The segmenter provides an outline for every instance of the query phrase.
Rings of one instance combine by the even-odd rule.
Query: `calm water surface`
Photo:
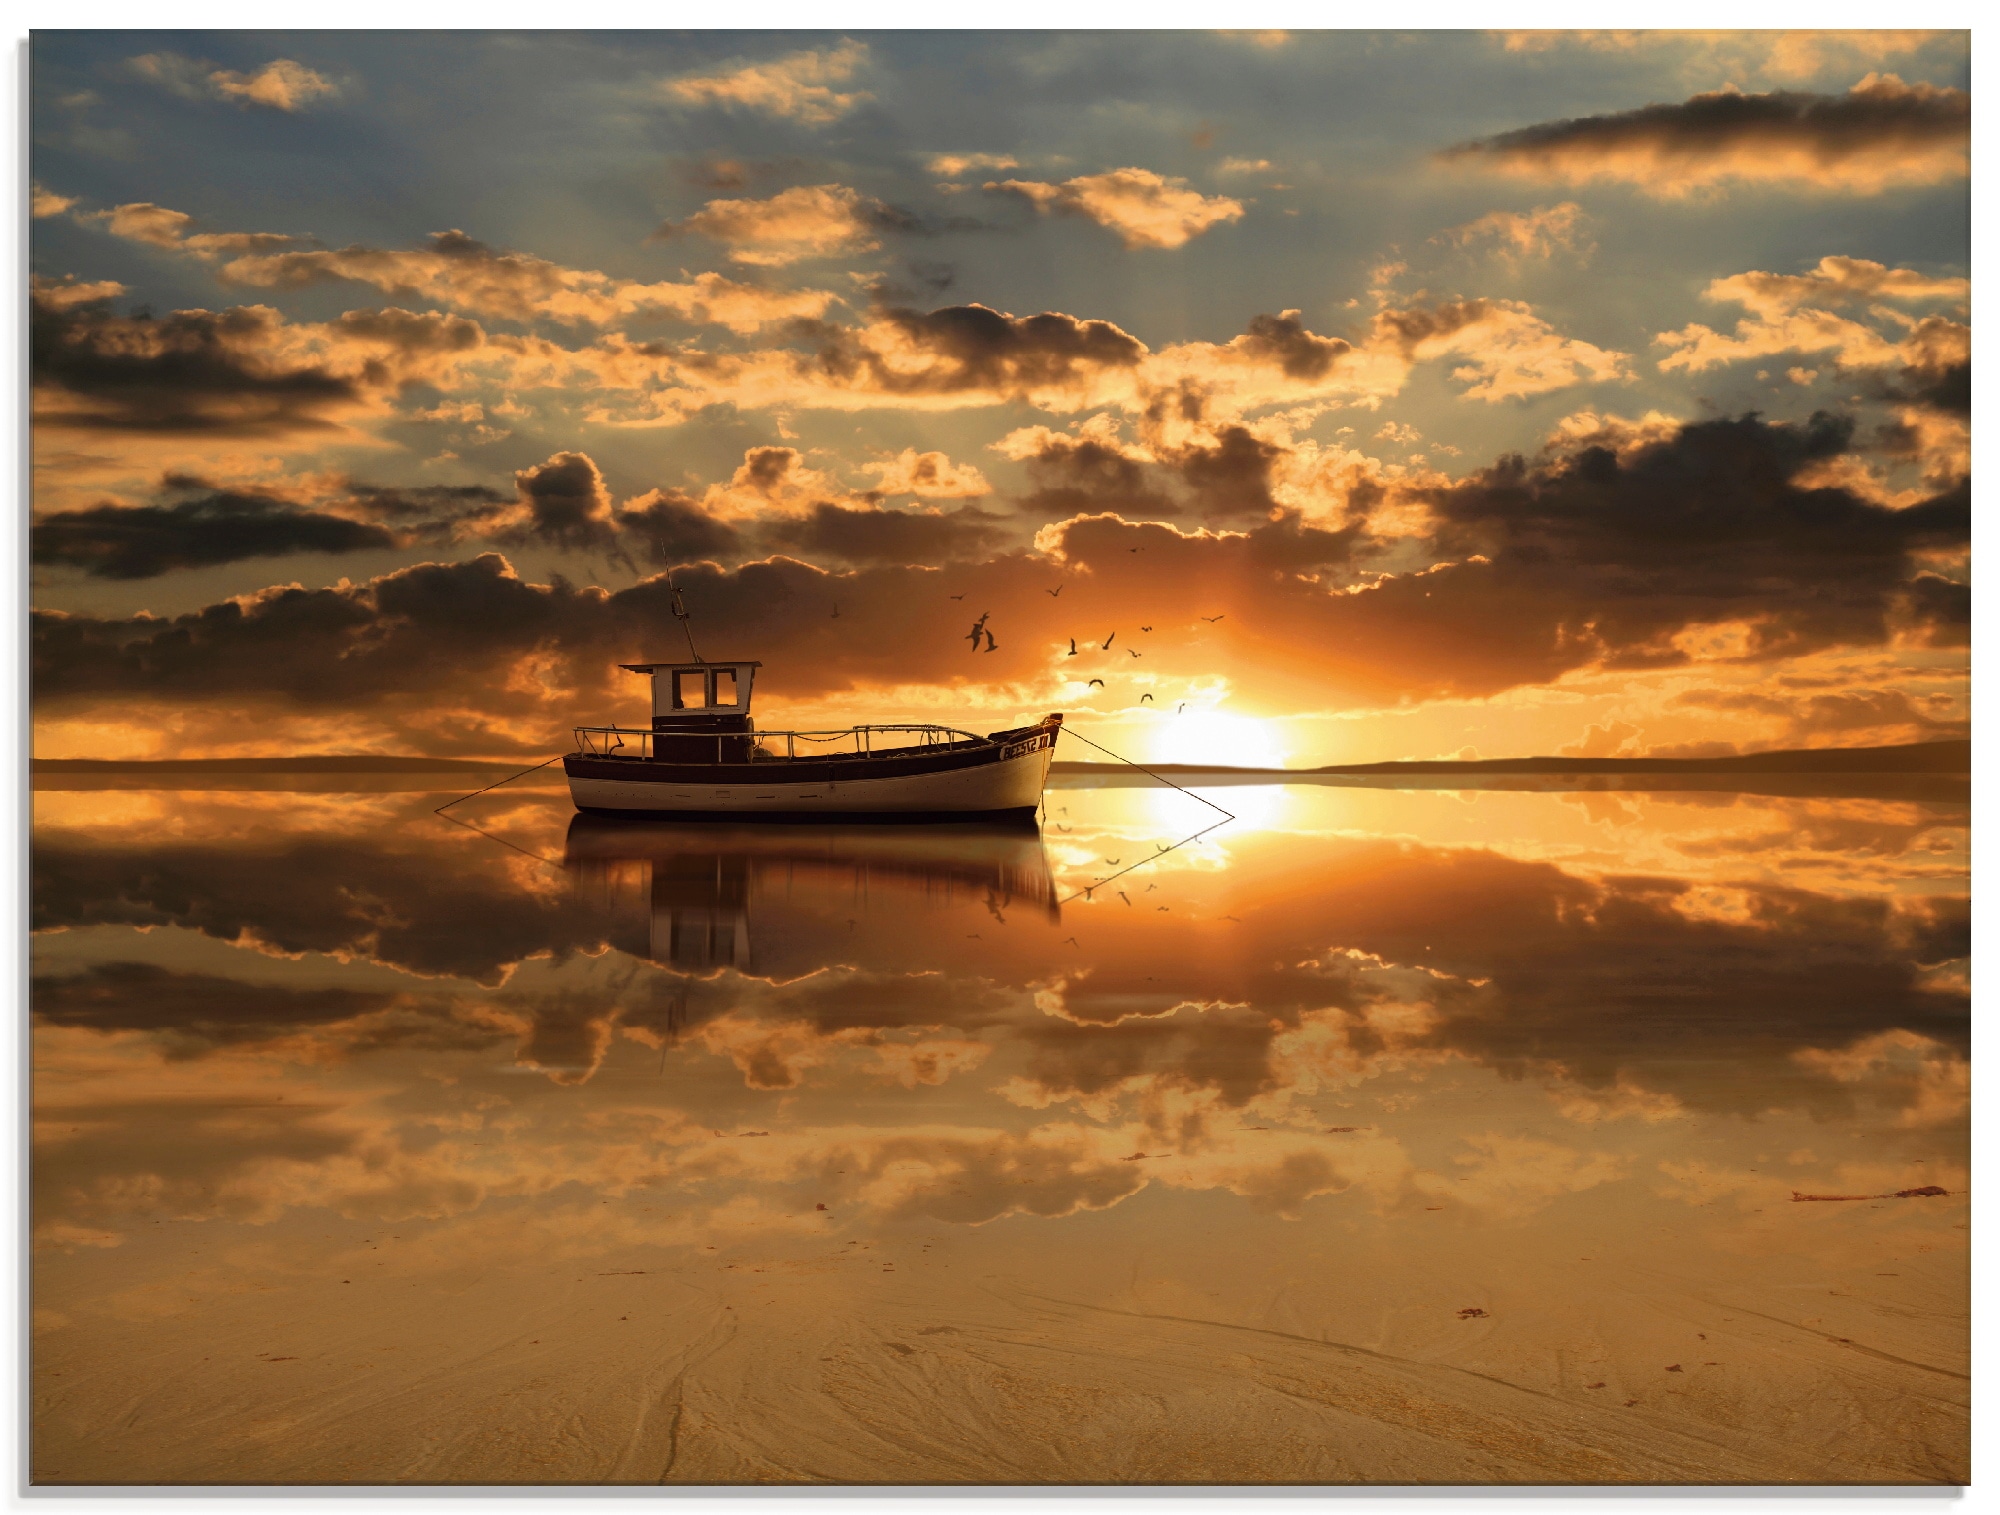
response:
[[[34,1477],[44,1482],[1954,1482],[1968,1477],[1966,803],[1950,791],[1802,794],[1438,791],[1293,786],[1204,790],[1238,818],[1178,847],[1217,816],[1183,793],[1129,788],[1052,790],[1041,830],[597,825],[554,789],[499,792],[433,817],[444,794],[50,789],[35,796]]]

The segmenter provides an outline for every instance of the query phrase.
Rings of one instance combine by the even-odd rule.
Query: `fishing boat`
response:
[[[729,817],[915,820],[1034,814],[1040,803],[1063,715],[1051,713],[1036,724],[981,735],[937,724],[859,725],[837,730],[758,732],[750,715],[754,684],[761,662],[691,659],[621,664],[623,670],[651,677],[652,717],[650,727],[579,727],[563,764],[575,806],[585,814],[670,819]]]

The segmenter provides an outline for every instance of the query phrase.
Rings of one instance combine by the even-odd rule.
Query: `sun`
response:
[[[1153,761],[1160,762],[1245,768],[1284,767],[1289,748],[1278,722],[1216,711],[1190,709],[1178,715],[1162,718],[1151,745]]]

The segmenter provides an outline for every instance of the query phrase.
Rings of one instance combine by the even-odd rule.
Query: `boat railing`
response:
[[[584,755],[629,759],[650,759],[655,755],[654,737],[670,736],[681,753],[692,739],[711,738],[715,745],[714,761],[754,760],[762,758],[839,757],[880,755],[988,742],[988,737],[935,724],[887,724],[814,731],[805,730],[723,733],[660,732],[644,728],[574,727],[577,752]]]

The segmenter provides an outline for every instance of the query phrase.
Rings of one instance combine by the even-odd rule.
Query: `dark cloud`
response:
[[[1037,517],[1054,518],[1107,511],[1131,518],[1158,518],[1178,515],[1181,509],[1164,490],[1153,465],[1100,440],[1049,431],[1035,451],[1023,458],[1034,491],[1020,501],[1021,510]]]
[[[1488,559],[1441,571],[1432,593],[1449,599],[1458,579],[1476,575],[1521,595],[1510,621],[1520,623],[1539,601],[1547,634],[1589,641],[1611,667],[1676,660],[1663,640],[1687,625],[1739,617],[1755,623],[1753,656],[1771,656],[1842,643],[1878,643],[1909,596],[1921,552],[1963,545],[1970,530],[1969,496],[1961,488],[1900,511],[1875,504],[1848,490],[1795,482],[1810,465],[1851,451],[1853,425],[1844,418],[1818,412],[1807,423],[1768,423],[1755,416],[1687,424],[1669,438],[1620,455],[1596,446],[1537,465],[1510,458],[1426,497],[1438,519],[1436,547],[1451,557]]]
[[[1150,457],[1097,438],[1049,431],[1039,434],[1034,450],[1022,456],[1033,490],[1018,503],[1023,512],[1043,517],[1112,512],[1134,519],[1159,519],[1191,514],[1211,519],[1271,515],[1278,507],[1270,488],[1273,468],[1284,456],[1284,447],[1258,438],[1240,424],[1215,426],[1209,437],[1178,447],[1155,446]],[[1177,406],[1184,399],[1196,420],[1202,411],[1199,394],[1163,398],[1160,405]]]
[[[889,363],[881,352],[861,344],[850,330],[821,323],[798,323],[793,330],[815,346],[814,365],[828,377],[848,384],[858,380],[881,393],[911,395],[985,390],[1004,398],[1025,398],[1031,391],[1072,387],[1103,371],[1134,368],[1147,353],[1143,344],[1107,320],[1082,320],[1052,311],[1021,319],[974,303],[927,311],[892,306],[878,312],[878,319],[893,329],[899,345],[919,352],[928,360],[919,370]]]
[[[744,549],[742,534],[730,523],[710,515],[685,490],[657,488],[624,503],[615,516],[615,524],[628,549],[653,566],[665,567],[692,560],[738,556]]]
[[[176,311],[164,317],[115,314],[104,301],[68,301],[44,288],[31,303],[31,356],[36,426],[132,434],[269,438],[333,429],[343,418],[420,379],[439,379],[455,361],[483,346],[483,328],[461,317],[393,309],[351,311],[316,327],[291,327],[279,312],[262,305]],[[312,362],[287,358],[303,336],[321,356]]]
[[[1703,94],[1677,104],[1654,104],[1618,113],[1542,123],[1449,148],[1441,158],[1514,173],[1577,182],[1598,178],[1625,180],[1667,195],[1734,178],[1802,187],[1872,192],[1901,183],[1926,183],[1966,173],[1970,112],[1969,96],[1961,91],[1871,74],[1843,96],[1788,92],[1745,94],[1731,88]]]
[[[76,567],[93,577],[126,580],[153,578],[170,571],[307,552],[342,553],[395,546],[398,538],[380,526],[296,506],[273,496],[237,491],[218,491],[170,504],[126,507],[106,505],[37,518],[31,529],[31,555],[37,565]]]
[[[1917,322],[1904,346],[1916,359],[1902,368],[1890,390],[1890,395],[1961,419],[1970,415],[1970,333],[1964,326],[1940,317],[1929,317]]]
[[[1003,518],[969,506],[948,512],[912,509],[852,508],[821,501],[807,515],[794,519],[775,518],[762,524],[761,536],[778,548],[859,564],[934,564],[983,555],[1002,539],[996,524]]]
[[[527,513],[526,520],[513,531],[496,534],[496,541],[534,541],[563,550],[605,550],[616,546],[618,539],[609,493],[594,461],[581,452],[559,452],[540,465],[515,473],[516,484]]]
[[[444,486],[381,486],[350,481],[344,488],[343,507],[419,539],[448,538],[459,528],[497,517],[511,498],[484,485]]]
[[[1277,363],[1288,377],[1304,381],[1322,379],[1340,358],[1352,351],[1351,344],[1342,339],[1321,337],[1309,331],[1302,322],[1299,311],[1286,311],[1278,315],[1261,314],[1252,318],[1236,342],[1245,352],[1262,360]]]
[[[180,435],[270,436],[331,427],[335,416],[361,402],[364,393],[356,380],[319,363],[286,363],[271,356],[283,319],[267,307],[243,307],[221,312],[177,311],[166,317],[120,316],[95,303],[58,308],[38,300],[32,307],[30,341],[37,424],[83,430]]]
[[[1187,447],[1173,454],[1173,461],[1191,493],[1196,510],[1208,517],[1266,516],[1277,506],[1269,490],[1271,467],[1284,453],[1280,446],[1257,438],[1239,424],[1220,427],[1213,445]]]

